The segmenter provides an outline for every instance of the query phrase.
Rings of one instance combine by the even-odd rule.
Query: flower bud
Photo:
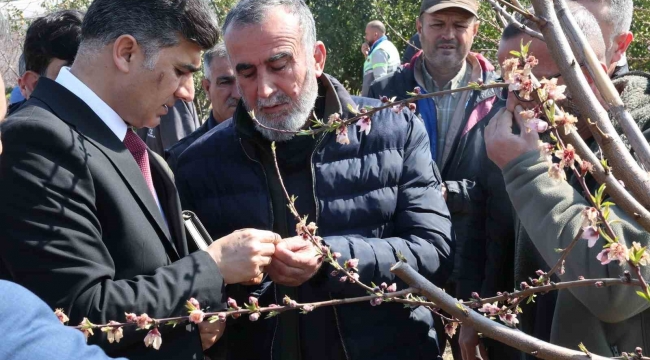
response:
[[[249,299],[249,304],[252,305],[257,305],[258,303],[258,299],[256,297],[250,296]]]
[[[417,108],[417,105],[414,103],[409,103],[409,105],[408,106],[410,111],[415,112]]]
[[[526,290],[526,289],[530,288],[529,284],[526,283],[528,282],[521,282],[520,287],[522,290]]]
[[[413,93],[417,94],[415,95],[420,95],[421,93],[421,88],[418,86],[417,86],[413,89]]]
[[[386,96],[381,96],[380,101],[383,103],[388,103],[389,101],[388,97]]]
[[[604,282],[600,281],[599,281],[595,283],[595,285],[597,288],[601,288],[604,287]]]
[[[545,272],[541,270],[537,270],[536,273],[537,276],[544,276],[545,274]]]
[[[397,286],[396,283],[392,283],[386,290],[386,292],[394,292],[397,290]]]
[[[348,278],[346,277],[348,276],[343,276],[338,280],[341,282],[346,282]]]
[[[189,317],[190,322],[197,324],[203,322],[205,314],[204,313],[204,312],[198,309],[194,309],[196,310],[191,311]]]
[[[190,298],[188,302],[197,309],[200,309],[200,305],[198,301],[194,298]]]
[[[349,279],[351,283],[356,283],[354,282],[359,280],[359,274],[355,273],[351,275],[350,279]]]
[[[294,300],[290,300],[289,305],[288,303],[289,307],[294,308],[298,307],[298,303]]]
[[[537,286],[539,284],[539,280],[537,279],[532,279],[532,281],[531,281],[533,286]]]
[[[376,306],[380,305],[383,301],[384,300],[380,297],[379,297],[372,299],[370,302],[371,306]]]
[[[583,276],[579,276],[578,279],[581,280],[585,280],[585,277]]]
[[[133,313],[125,313],[126,317],[126,322],[129,323],[135,323],[137,320],[137,315]]]
[[[380,285],[381,290],[386,290],[388,286],[387,285],[385,282],[382,282]]]
[[[340,252],[335,252],[333,253],[332,254],[332,258],[335,260],[341,257],[342,256]]]
[[[636,347],[635,350],[636,354],[640,356],[642,356],[643,351],[641,347]]]
[[[260,315],[260,313],[258,312],[254,312],[256,313],[251,313],[249,316],[249,320],[252,321],[257,321],[259,319]]]
[[[359,262],[359,259],[350,259],[345,262],[345,267],[348,269],[352,269],[357,267]]]
[[[480,297],[478,293],[476,292],[472,292],[471,295],[472,298],[478,300],[480,300]]]
[[[230,298],[229,297],[227,303],[229,307],[236,309],[238,309],[237,303],[234,299]]]
[[[220,322],[225,323],[227,319],[227,317],[225,313],[221,312],[217,314],[218,320]]]
[[[314,309],[313,305],[304,305],[302,308],[303,311],[306,312],[310,312],[314,310]]]

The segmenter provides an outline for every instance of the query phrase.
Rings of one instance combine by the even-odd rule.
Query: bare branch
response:
[[[500,15],[506,18],[509,23],[512,23],[519,27],[525,33],[532,37],[540,40],[545,41],[542,34],[526,26],[517,20],[514,16],[509,13],[498,3],[494,0],[487,0],[495,11]]]

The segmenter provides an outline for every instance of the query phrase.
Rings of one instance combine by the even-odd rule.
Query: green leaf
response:
[[[357,113],[358,115],[359,111],[349,103],[348,102],[347,108],[351,113],[356,115]]]
[[[612,201],[609,201],[605,202],[601,205],[604,206],[616,206],[615,203],[611,202]]]
[[[609,247],[609,244],[610,244],[616,242],[609,236],[606,233],[602,228],[599,228],[598,230],[599,234],[609,243],[605,247]]]
[[[208,322],[213,323],[219,320],[218,316],[215,315],[215,316],[210,317],[208,320]]]
[[[523,45],[523,37],[521,40],[522,54],[522,56],[527,56],[529,51],[530,45],[532,41],[530,41],[525,45]]]
[[[510,51],[510,54],[518,57],[520,57],[523,55],[520,52],[516,51],[512,50],[514,51]]]
[[[578,345],[580,350],[584,352],[584,353],[590,357],[591,355],[589,351],[587,350],[586,346],[582,343],[581,343]]]
[[[526,304],[535,303],[535,300],[534,300],[537,295],[536,294],[532,294],[534,295],[529,296],[527,300]]]
[[[174,328],[182,321],[179,320],[171,320],[173,321],[169,321],[165,324]]]
[[[555,248],[554,250],[556,253],[560,253],[564,252],[564,249],[559,248]]]
[[[640,291],[636,291],[637,295],[638,295],[647,301],[650,302],[650,297],[646,294]]]
[[[268,312],[265,318],[266,319],[268,319],[276,316],[280,313],[276,311],[271,311],[269,312]]]

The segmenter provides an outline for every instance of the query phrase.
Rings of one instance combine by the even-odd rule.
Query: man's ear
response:
[[[206,79],[202,79],[201,84],[201,86],[207,96],[209,97],[209,93],[210,85],[211,85],[210,81]]]
[[[613,43],[614,49],[611,60],[611,63],[616,63],[621,60],[626,51],[633,40],[635,36],[631,32],[627,32],[617,36],[613,39]]]
[[[316,77],[320,77],[324,71],[326,61],[327,53],[326,47],[322,41],[317,41],[314,47],[315,70]]]
[[[423,25],[421,21],[421,16],[420,16],[416,18],[416,29],[417,33],[421,35]]]
[[[473,36],[476,36],[478,32],[480,24],[480,22],[479,20],[475,20],[473,26]]]
[[[124,73],[129,73],[130,69],[132,68],[134,57],[138,52],[142,53],[142,58],[144,55],[142,49],[135,38],[130,35],[122,35],[114,41],[112,49],[112,55],[115,66],[120,71]]]
[[[35,88],[38,82],[40,75],[35,72],[30,70],[25,72],[22,77],[18,79],[19,88],[22,94],[25,99],[29,99]]]

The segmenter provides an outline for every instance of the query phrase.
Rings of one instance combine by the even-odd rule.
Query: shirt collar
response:
[[[107,104],[85,84],[70,72],[70,67],[63,67],[60,72],[55,81],[59,84],[67,89],[79,98],[90,107],[93,112],[98,116],[121,141],[124,141],[126,134],[128,130],[128,126],[120,116]]]
[[[434,92],[446,90],[452,90],[458,88],[461,84],[467,72],[471,68],[468,64],[468,60],[465,60],[459,72],[446,84],[442,87],[439,87],[437,83],[433,79],[426,68],[424,58],[421,62],[422,73],[424,78],[425,84],[427,91]]]

